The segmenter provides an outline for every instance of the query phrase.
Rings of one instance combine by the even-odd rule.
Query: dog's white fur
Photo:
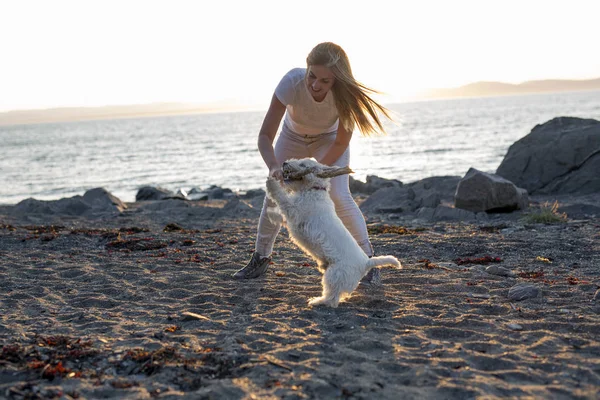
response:
[[[266,182],[268,196],[275,201],[287,222],[287,227],[292,240],[307,254],[317,262],[319,270],[323,273],[322,284],[323,289],[322,296],[309,300],[310,305],[324,304],[336,308],[338,303],[349,296],[357,287],[361,279],[371,268],[388,265],[402,268],[400,262],[393,256],[368,257],[355,240],[335,212],[335,206],[329,195],[329,179],[334,176],[352,172],[349,168],[331,167],[321,164],[310,158],[292,159],[285,162],[282,168],[286,185],[281,185],[279,181],[271,177]]]

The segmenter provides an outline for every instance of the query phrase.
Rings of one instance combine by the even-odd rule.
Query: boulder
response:
[[[511,182],[497,175],[482,172],[473,168],[470,168],[463,179],[459,182],[457,187],[454,201],[455,207],[474,212],[508,212],[520,209],[526,209],[528,205],[528,195],[526,190],[517,187]]]
[[[422,203],[419,207],[434,207],[438,205],[427,205],[432,203],[430,197],[439,197],[440,201],[453,202],[457,186],[462,177],[458,176],[436,176],[432,177],[429,177],[406,185],[416,192],[416,198],[421,200]]]
[[[83,196],[83,200],[90,205],[94,209],[100,211],[115,211],[122,212],[128,206],[118,198],[103,188],[95,188],[89,190],[85,192]]]
[[[54,210],[52,206],[53,202],[51,201],[45,201],[39,200],[32,198],[28,198],[23,200],[15,205],[14,211],[19,214],[53,214]]]
[[[260,211],[262,209],[266,193],[263,189],[253,189],[248,191],[244,194],[239,197],[245,199],[250,206]]]
[[[65,215],[82,215],[88,211],[93,209],[93,206],[88,203],[82,196],[77,195],[70,198],[64,198],[57,200],[53,201],[49,201],[51,207],[56,214]]]
[[[396,213],[411,212],[417,210],[418,204],[415,200],[415,193],[412,189],[405,187],[389,187],[380,189],[368,197],[360,206],[361,211],[366,214],[373,213]]]
[[[238,198],[232,198],[227,202],[221,210],[221,216],[229,218],[233,218],[248,217],[250,216],[255,217],[259,215],[261,210],[260,208],[256,208],[243,201]]]
[[[192,188],[188,193],[188,198],[191,200],[229,199],[236,196],[231,189],[226,188],[222,188],[212,184],[209,188],[203,190],[195,188]]]
[[[14,211],[18,214],[40,214],[51,215],[55,214],[64,215],[82,215],[93,207],[83,200],[82,196],[72,196],[74,197],[56,200],[46,201],[29,198],[22,201],[15,205]]]
[[[240,197],[244,199],[252,199],[256,197],[264,197],[266,193],[265,190],[261,189],[252,189],[247,191],[243,194]]]
[[[121,200],[114,196],[104,189],[100,188],[88,190],[82,197],[78,195],[68,198],[64,198],[57,200],[43,201],[30,198],[22,201],[17,204],[14,209],[18,214],[29,214],[64,215],[79,216],[93,212],[112,212],[116,211],[121,212],[127,207]]]
[[[354,179],[351,175],[349,178],[349,184],[351,193],[371,194],[375,192],[380,189],[388,187],[395,187],[397,188],[403,186],[403,182],[393,179],[380,178],[379,176],[369,175],[366,178],[366,182]]]
[[[415,200],[418,204],[418,208],[426,207],[433,208],[437,207],[440,203],[442,198],[440,193],[432,190],[428,190],[430,191],[425,191],[421,192],[416,195]]]
[[[199,189],[195,188],[193,188],[188,192],[186,193],[186,197],[188,200],[199,201],[205,201],[209,199],[209,195],[203,191]]]
[[[529,134],[511,145],[496,173],[532,194],[586,194],[600,192],[600,133],[600,121],[592,119],[585,119],[569,117],[557,117],[541,125],[536,125]]]
[[[157,200],[161,200],[175,197],[175,194],[169,190],[163,188],[157,187],[146,186],[139,189],[136,195],[136,201]]]

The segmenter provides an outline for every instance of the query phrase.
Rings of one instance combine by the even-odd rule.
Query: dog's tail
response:
[[[378,257],[373,257],[368,260],[367,264],[368,270],[375,267],[388,266],[393,266],[399,268],[397,269],[402,269],[402,266],[400,262],[396,257],[392,256],[376,256]]]

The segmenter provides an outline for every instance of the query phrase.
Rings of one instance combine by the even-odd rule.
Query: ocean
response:
[[[163,187],[175,191],[194,187],[202,189],[214,185],[240,192],[263,187],[267,172],[256,145],[257,136],[264,112],[238,112],[7,126],[0,127],[0,204],[14,204],[31,196],[42,201],[81,195],[90,188],[103,187],[125,202],[134,201],[138,189],[146,185]],[[431,176],[448,175],[464,175],[470,167],[494,173],[511,144],[529,133],[534,126],[558,116],[570,116],[600,119],[600,91],[426,101],[388,105],[395,115],[395,123],[386,122],[388,136],[365,138],[356,132],[351,143],[351,167],[355,170],[354,178],[364,180],[368,174],[397,179],[407,183]]]

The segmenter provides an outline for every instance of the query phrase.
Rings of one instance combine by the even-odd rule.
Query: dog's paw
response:
[[[268,177],[266,182],[266,186],[268,191],[272,192],[278,188],[279,182],[276,178],[272,177]]]
[[[316,298],[312,298],[308,301],[308,305],[313,306],[315,306],[323,304],[324,298],[325,297],[314,297]]]
[[[322,305],[332,307],[334,308],[337,307],[338,303],[326,298],[327,297],[317,297],[310,299],[308,303],[311,306],[317,306]]]

